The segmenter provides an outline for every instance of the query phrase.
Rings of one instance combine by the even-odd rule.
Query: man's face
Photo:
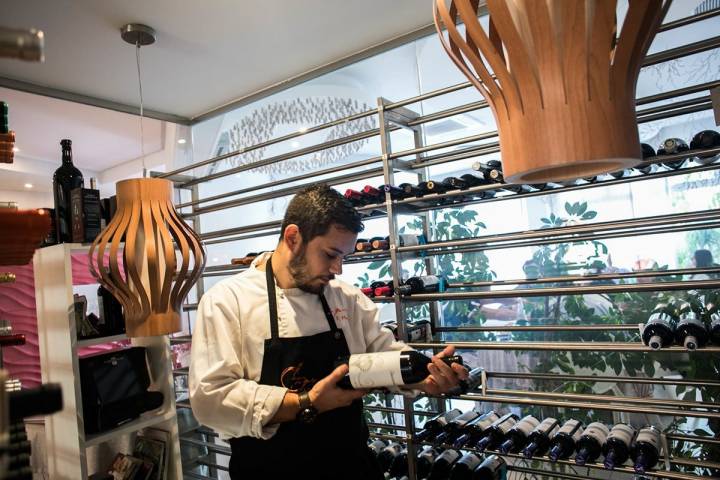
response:
[[[293,255],[289,265],[290,272],[297,287],[311,293],[320,293],[330,280],[342,273],[342,262],[345,256],[354,252],[357,238],[357,234],[333,224],[325,235],[315,237],[308,243],[302,242],[297,253]]]

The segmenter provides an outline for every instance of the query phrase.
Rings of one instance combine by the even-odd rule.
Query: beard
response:
[[[306,292],[316,294],[320,294],[324,288],[323,284],[314,285],[311,282],[316,279],[326,278],[324,277],[315,277],[311,276],[308,270],[306,255],[306,246],[303,245],[299,253],[290,260],[288,268],[296,287]]]

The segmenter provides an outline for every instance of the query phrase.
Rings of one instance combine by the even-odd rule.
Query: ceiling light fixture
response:
[[[186,140],[183,138],[179,138],[181,139],[178,139],[177,143],[182,145],[186,143]]]
[[[33,184],[29,183],[25,183],[24,186],[27,189],[29,189],[33,188]]]
[[[15,153],[19,152],[20,150],[19,148],[15,146],[15,147],[12,148],[12,151]]]

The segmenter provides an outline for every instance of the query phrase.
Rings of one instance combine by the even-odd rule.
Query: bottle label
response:
[[[504,435],[505,434],[517,424],[517,421],[512,417],[507,417],[507,419],[503,422],[498,425],[498,426]]]
[[[617,439],[623,442],[625,445],[630,446],[632,442],[633,438],[635,434],[635,429],[629,425],[623,424],[616,424],[612,429],[609,434],[607,438],[608,440],[613,439]]]
[[[654,324],[659,324],[667,326],[672,326],[672,317],[666,313],[662,312],[656,312],[650,316],[646,325],[647,326]]]
[[[598,422],[593,422],[584,430],[584,435],[594,438],[600,445],[604,444],[609,433],[609,431],[606,425],[602,423]]]
[[[534,430],[538,432],[544,433],[549,436],[552,434],[553,430],[556,430],[558,422],[555,418],[549,417],[543,420]]]
[[[716,314],[712,314],[710,318],[711,322],[711,328],[713,328],[713,329],[719,326],[720,326],[720,313],[714,313]]]
[[[660,444],[660,435],[658,431],[654,429],[644,428],[639,431],[636,441],[638,443],[643,442],[651,445],[659,451],[661,447]]]
[[[482,464],[482,466],[488,469],[492,472],[496,472],[505,464],[504,460],[500,457],[496,455],[488,456]]]
[[[453,463],[459,458],[461,454],[456,450],[452,449],[447,449],[449,450],[445,450],[437,459],[436,462],[440,461],[441,459],[446,460],[448,464],[452,464]]]
[[[568,420],[562,427],[558,432],[558,434],[572,435],[572,438],[576,443],[582,433],[582,429],[580,427],[580,422],[577,420]]]
[[[466,453],[458,462],[459,464],[463,464],[467,466],[472,473],[475,469],[482,461],[476,454],[472,453]]]
[[[694,315],[692,316],[687,316],[682,318],[678,323],[678,328],[685,325],[694,325],[699,327],[704,330],[705,330],[705,326],[701,319]]]
[[[475,423],[475,427],[476,427],[478,431],[484,431],[496,421],[499,419],[496,414],[493,413],[492,415],[488,415],[488,417]]]
[[[533,430],[539,425],[539,421],[535,417],[531,416],[525,416],[521,421],[517,423],[516,428],[517,429],[524,433],[527,438]]]
[[[403,234],[399,234],[399,242],[400,246],[415,246],[425,244],[424,237],[423,235]]]
[[[390,352],[383,352],[363,354],[354,354],[350,356],[349,363],[349,378],[351,383],[354,388],[371,388],[405,384],[402,378],[401,369],[401,351],[394,351]]]

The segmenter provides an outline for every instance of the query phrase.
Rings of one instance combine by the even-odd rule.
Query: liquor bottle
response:
[[[707,303],[705,307],[705,313],[709,324],[711,340],[714,345],[720,346],[720,312],[717,295],[712,301]]]
[[[387,443],[381,439],[376,439],[368,444],[368,448],[373,456],[377,458],[384,448],[387,447]]]
[[[102,335],[117,335],[125,332],[125,323],[121,303],[104,287],[100,285],[97,291],[98,305],[100,317],[103,327]]]
[[[435,459],[427,480],[445,480],[447,479],[454,464],[460,459],[461,455],[457,450],[451,449],[447,449]]]
[[[101,233],[101,223],[100,192],[95,187],[95,178],[90,179],[91,189],[86,189],[81,187],[72,189],[70,193],[71,227],[71,233],[72,241],[78,243],[88,243],[93,241]]]
[[[643,330],[642,334],[643,342],[654,350],[657,350],[673,343],[675,327],[677,321],[676,310],[672,304],[666,303],[662,303],[657,305],[651,314]]]
[[[377,460],[383,472],[388,471],[394,459],[402,452],[403,448],[399,443],[391,441],[377,456]]]
[[[503,458],[496,455],[490,455],[478,466],[474,472],[472,479],[475,480],[505,480],[507,477],[507,468],[506,463]]]
[[[460,381],[458,386],[452,388],[447,392],[446,396],[455,396],[465,394],[469,392],[474,390],[480,386],[482,381],[482,374],[484,370],[482,367],[476,367],[468,372],[468,379]]]
[[[443,429],[435,438],[435,442],[442,443],[453,444],[456,439],[461,435],[463,427],[481,415],[480,413],[473,409],[463,413],[446,424]]]
[[[606,425],[600,422],[594,422],[589,424],[581,436],[577,443],[577,453],[575,459],[575,464],[582,466],[589,462],[594,462],[600,456],[607,438],[609,431]]]
[[[668,138],[661,144],[657,150],[657,156],[666,155],[670,155],[680,153],[684,151],[688,151],[689,147],[684,140],[677,138]],[[683,165],[686,159],[682,159],[673,161],[663,162],[663,165],[670,169],[678,169]]]
[[[399,454],[393,459],[389,468],[388,472],[391,478],[400,478],[408,474],[408,453],[407,448],[403,448]]]
[[[703,130],[694,135],[690,143],[690,147],[692,150],[701,149],[707,149],[720,147],[720,133],[714,130]],[[696,161],[701,164],[707,164],[712,163],[719,158],[719,154],[710,154],[696,153]]]
[[[499,449],[501,453],[506,454],[510,452],[517,453],[525,446],[531,433],[538,427],[540,422],[533,415],[528,415],[523,418],[508,431],[505,439],[500,446]]]
[[[54,172],[53,179],[53,187],[54,203],[56,226],[56,238],[58,243],[72,242],[72,224],[70,198],[70,194],[71,190],[84,186],[82,173],[72,164],[72,155],[71,140],[67,139],[63,139],[60,143],[62,147],[62,165]]]
[[[416,467],[417,478],[422,479],[428,476],[430,472],[435,461],[439,455],[438,450],[430,446],[426,446],[421,450],[417,456]]]
[[[519,417],[513,413],[509,413],[504,415],[489,426],[487,430],[487,434],[480,440],[476,444],[476,448],[482,452],[489,448],[493,448],[501,445],[510,429],[515,426]]]
[[[391,199],[394,200],[400,200],[408,197],[408,195],[403,188],[398,187],[391,185],[387,184],[382,186],[382,191],[390,193]]]
[[[678,344],[682,344],[685,348],[691,351],[703,346],[709,341],[710,334],[706,325],[703,319],[702,305],[699,304],[697,300],[691,301],[680,304],[678,311],[678,321],[675,330],[675,339]]]
[[[437,435],[441,433],[444,427],[455,418],[462,415],[462,411],[456,408],[442,413],[441,413],[425,422],[422,430],[416,434],[416,439],[420,441],[432,441]]]
[[[613,470],[617,465],[621,465],[627,461],[630,455],[630,449],[633,444],[633,441],[637,432],[631,425],[620,423],[614,426],[610,431],[603,449],[604,461],[604,465],[606,469]]]
[[[656,153],[653,147],[646,143],[641,143],[641,151],[642,159],[644,160],[655,157]],[[655,164],[646,164],[644,161],[634,167],[639,171],[645,174],[649,174],[653,172],[655,168]]]
[[[657,465],[660,458],[661,438],[660,432],[655,426],[646,426],[639,431],[632,449],[632,454],[634,461],[634,471],[641,474]]]
[[[233,265],[241,265],[245,266],[250,265],[259,254],[258,252],[248,252],[244,257],[236,258],[232,258],[230,263]]]
[[[462,434],[458,436],[453,445],[456,448],[461,448],[467,445],[474,445],[489,433],[488,428],[499,419],[498,415],[493,411],[490,411],[476,418],[464,426],[461,430]]]
[[[5,101],[0,101],[0,134],[9,134],[9,110],[8,105]]]
[[[445,277],[433,275],[426,276],[411,277],[404,281],[404,285],[408,288],[401,291],[401,293],[408,294],[433,293],[441,293],[447,291],[447,281]]]
[[[576,419],[567,420],[551,440],[551,442],[548,456],[553,463],[560,459],[566,459],[570,457],[575,450],[575,448],[583,432],[582,423]]]
[[[450,472],[449,480],[472,480],[474,471],[482,462],[481,458],[474,453],[470,452],[467,452],[454,464]]]
[[[403,183],[398,186],[405,192],[406,198],[414,196],[417,197],[422,196],[422,192],[418,186],[408,183]]]
[[[547,417],[531,432],[528,438],[527,444],[522,451],[524,457],[529,459],[536,455],[541,456],[545,454],[548,450],[550,445],[550,440],[559,428],[559,421],[552,417]]]

